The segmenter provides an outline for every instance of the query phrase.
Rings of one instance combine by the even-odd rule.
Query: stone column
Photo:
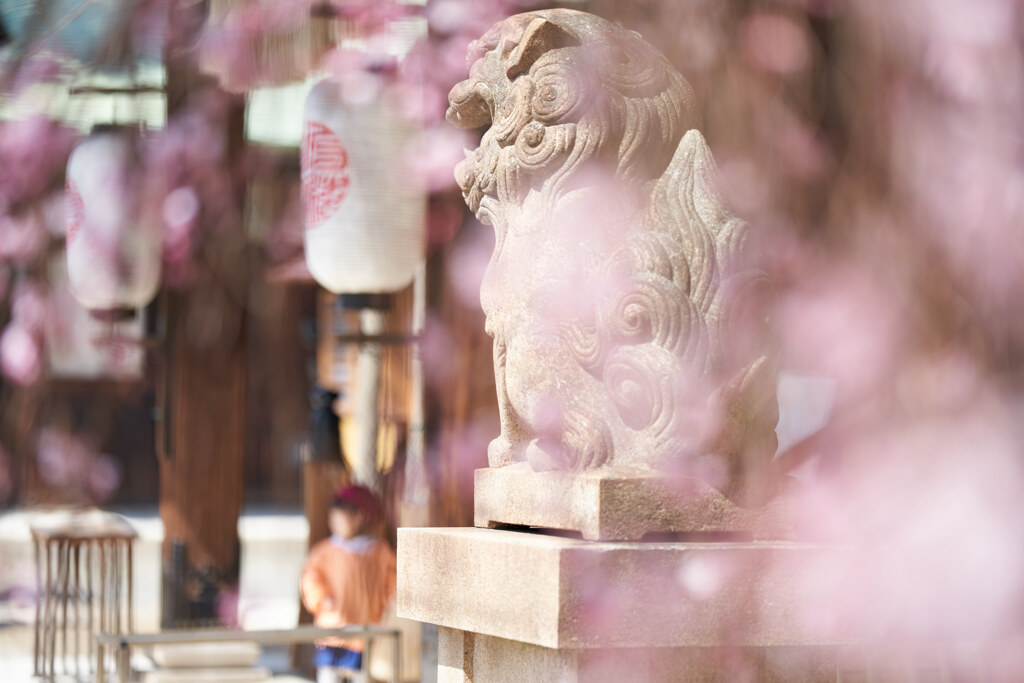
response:
[[[379,397],[382,348],[380,343],[372,339],[380,336],[384,333],[385,312],[368,308],[360,311],[360,332],[371,339],[360,344],[358,360],[358,394],[356,398],[356,417],[359,431],[358,450],[353,463],[353,478],[355,482],[379,493],[382,487],[382,478],[377,466],[379,413],[378,407]]]

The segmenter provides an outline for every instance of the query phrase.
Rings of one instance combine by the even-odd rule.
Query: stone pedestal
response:
[[[398,615],[441,625],[439,681],[722,681],[743,679],[765,681],[835,681],[835,649],[852,640],[847,625],[827,620],[824,609],[842,587],[848,559],[843,551],[789,542],[634,543],[589,542],[506,530],[464,529],[399,529]]]
[[[440,628],[438,683],[503,682],[615,683],[632,682],[711,683],[743,681],[757,681],[766,683],[831,682],[836,681],[836,657],[834,648],[625,648],[556,650],[454,629]]]
[[[535,472],[526,462],[508,467],[479,469],[475,473],[475,526],[489,528],[508,525],[577,531],[587,540],[640,541],[647,533],[705,534],[728,533],[756,539],[776,539],[788,536],[790,529],[784,501],[780,499],[768,507],[754,511],[739,507],[711,486],[695,478],[685,477],[670,479],[652,472],[605,468],[580,472]]]

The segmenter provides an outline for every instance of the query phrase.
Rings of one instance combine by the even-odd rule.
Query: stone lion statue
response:
[[[750,265],[744,247],[748,225],[729,214],[712,186],[714,162],[696,123],[692,88],[661,54],[635,34],[590,14],[569,10],[547,10],[516,15],[498,23],[469,48],[470,76],[452,88],[447,120],[463,129],[487,128],[478,147],[455,170],[467,204],[481,221],[495,228],[496,243],[480,292],[489,334],[493,336],[501,432],[487,449],[491,468],[526,460],[535,470],[611,468],[697,475],[736,499],[744,497],[745,483],[765,467],[776,449],[776,362],[762,300],[771,292],[764,274]]]

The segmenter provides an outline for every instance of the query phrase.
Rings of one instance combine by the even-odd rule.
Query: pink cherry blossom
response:
[[[239,607],[240,601],[239,591],[235,589],[220,590],[216,597],[216,602],[215,609],[218,621],[224,626],[230,628],[237,628],[240,621]]]
[[[43,368],[42,350],[39,338],[29,330],[16,322],[7,325],[0,335],[0,369],[7,378],[16,383],[26,385],[36,382],[42,374]]]
[[[50,304],[47,296],[39,285],[31,281],[21,281],[15,288],[12,297],[12,317],[14,321],[27,331],[35,335],[40,335],[46,325],[50,312]]]
[[[805,69],[810,65],[811,55],[811,48],[806,29],[790,18],[783,15],[764,12],[758,12],[747,16],[744,20],[741,29],[744,34],[744,45],[748,59],[759,68],[782,75],[791,74]]]
[[[121,482],[122,477],[120,464],[112,456],[105,454],[99,454],[93,458],[89,465],[88,480],[88,487],[93,499],[99,502],[107,501],[115,494]]]
[[[60,181],[75,136],[69,129],[41,116],[34,116],[29,118],[0,122],[0,213],[6,207],[23,207],[39,197]]]
[[[32,261],[39,256],[49,240],[49,233],[32,213],[17,216],[7,215],[0,215],[0,259],[24,264]]]
[[[48,427],[40,433],[37,442],[37,462],[41,476],[46,483],[52,486],[61,488],[70,486],[84,475],[89,454],[82,444],[65,433]]]
[[[163,200],[162,213],[164,228],[162,244],[164,260],[173,263],[180,263],[189,257],[193,241],[193,235],[199,219],[200,201],[194,189],[188,186],[183,186],[170,191]]]

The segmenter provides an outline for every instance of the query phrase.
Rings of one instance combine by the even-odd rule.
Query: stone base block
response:
[[[742,508],[702,481],[689,477],[672,480],[646,473],[604,469],[577,473],[557,471],[537,473],[524,463],[506,467],[480,469],[475,472],[475,527],[494,528],[509,525],[578,531],[587,540],[639,540],[651,532],[687,534],[732,533],[755,539],[776,539],[789,537],[790,528],[783,500],[756,511]]]
[[[455,629],[555,650],[655,648],[775,647],[834,646],[853,641],[849,626],[830,617],[851,571],[849,553],[835,548],[788,542],[622,543],[590,542],[521,532],[473,528],[403,528],[398,530],[398,616]]]
[[[732,683],[736,681],[756,681],[760,683],[835,683],[837,670],[836,648],[664,648],[554,649],[442,627],[439,631],[439,656],[438,683],[549,683],[620,683],[624,681],[651,683]]]

